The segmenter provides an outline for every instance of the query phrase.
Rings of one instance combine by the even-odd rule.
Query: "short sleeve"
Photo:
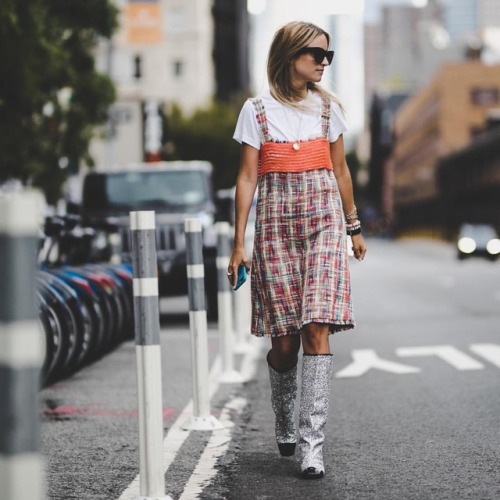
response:
[[[261,135],[255,114],[255,110],[251,101],[247,100],[241,109],[240,113],[233,136],[233,139],[240,143],[244,143],[248,144],[256,149],[260,150],[261,144]]]
[[[332,143],[336,141],[341,134],[345,133],[348,129],[348,125],[343,112],[339,105],[335,102],[332,102],[331,105],[330,121],[329,134],[329,142]]]

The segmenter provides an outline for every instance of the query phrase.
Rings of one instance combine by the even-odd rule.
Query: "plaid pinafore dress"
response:
[[[254,107],[262,136],[260,155],[255,231],[251,273],[252,317],[251,334],[258,336],[275,336],[296,335],[304,325],[313,322],[330,324],[330,333],[351,329],[355,326],[352,309],[346,233],[341,200],[331,161],[328,137],[329,132],[330,102],[323,98],[322,109],[322,137],[302,142],[277,142],[270,136],[264,106],[260,98],[251,99]]]

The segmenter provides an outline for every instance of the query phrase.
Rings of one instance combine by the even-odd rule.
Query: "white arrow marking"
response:
[[[365,349],[361,350],[353,350],[352,353],[353,363],[352,363],[334,375],[337,378],[358,377],[364,374],[372,368],[397,374],[407,374],[420,372],[420,369],[410,366],[390,361],[379,358],[376,352],[370,349]]]
[[[396,355],[403,357],[431,356],[435,355],[455,368],[459,370],[476,370],[485,368],[482,364],[471,357],[452,346],[431,346],[427,347],[414,347],[400,348],[396,349]]]
[[[500,369],[500,346],[495,344],[485,343],[481,344],[471,344],[469,347],[471,351],[478,355],[482,357]]]

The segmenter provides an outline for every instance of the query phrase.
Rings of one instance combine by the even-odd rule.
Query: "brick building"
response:
[[[464,223],[486,223],[500,229],[500,117],[496,116],[491,122],[491,129],[482,134],[469,146],[442,159],[437,166],[437,179],[439,186],[441,207],[439,211],[438,217],[446,231],[446,236],[454,236],[460,225]]]
[[[392,188],[396,231],[402,233],[420,228],[428,228],[445,229],[439,226],[442,222],[437,215],[441,208],[440,195],[436,172],[439,162],[448,156],[468,147],[487,127],[488,114],[493,109],[500,108],[500,65],[487,66],[478,61],[466,61],[461,63],[448,64],[442,67],[433,80],[417,94],[407,100],[398,111],[394,120],[394,146],[391,158],[392,168]]]

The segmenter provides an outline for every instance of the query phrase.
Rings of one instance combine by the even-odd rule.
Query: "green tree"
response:
[[[199,109],[192,115],[188,117],[184,116],[179,107],[173,106],[167,117],[167,142],[164,156],[165,160],[208,160],[214,165],[214,189],[222,189],[234,186],[239,166],[240,148],[238,143],[232,138],[241,105],[241,101],[233,105],[213,101],[211,105],[205,109]]]
[[[42,188],[49,203],[55,203],[59,198],[68,170],[77,168],[81,160],[93,165],[87,149],[95,126],[106,121],[108,108],[115,98],[114,88],[108,77],[95,71],[93,51],[100,37],[110,37],[116,26],[117,11],[111,0],[2,0],[0,7],[0,60],[1,64],[0,105],[0,183],[11,178]]]

